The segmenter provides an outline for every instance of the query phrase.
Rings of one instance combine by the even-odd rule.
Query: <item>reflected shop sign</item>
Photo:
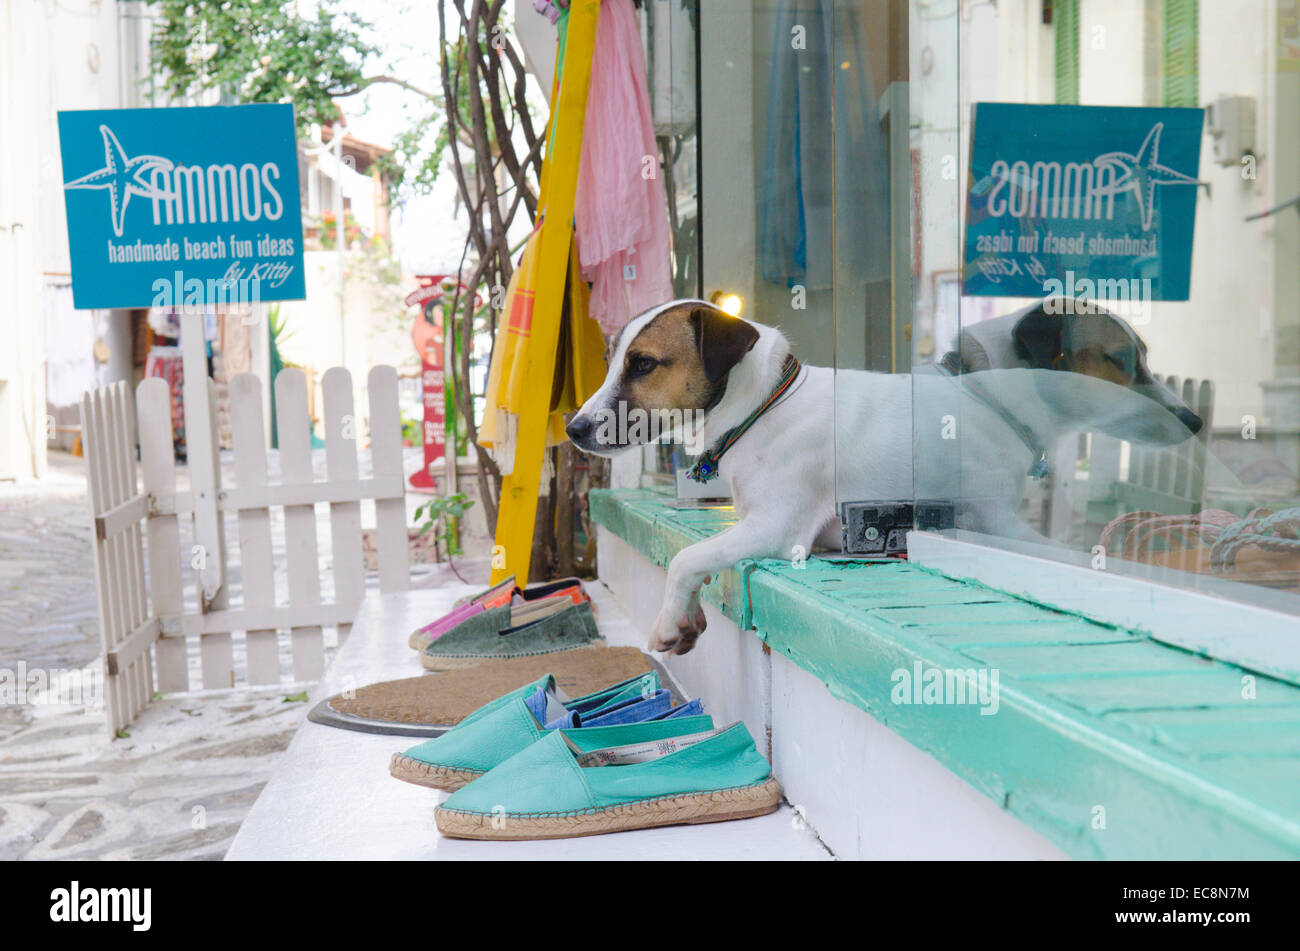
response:
[[[217,107],[60,111],[58,121],[74,298],[76,308],[178,307],[300,299],[305,296],[298,162],[292,105],[256,104]]]
[[[968,295],[1040,297],[1062,295],[1107,303],[1155,300],[1188,300],[1203,121],[1203,109],[1074,106],[979,103],[974,108],[962,292]]]

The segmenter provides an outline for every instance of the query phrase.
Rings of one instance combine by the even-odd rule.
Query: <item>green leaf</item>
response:
[[[292,102],[300,134],[314,125],[330,123],[340,115],[334,97],[359,88],[364,78],[363,65],[380,52],[369,40],[374,28],[358,15],[342,10],[337,0],[320,0],[311,18],[299,14],[297,5],[278,0],[245,0],[238,4],[194,4],[188,0],[158,0],[151,10],[157,12],[151,44],[155,83],[177,100],[216,90],[243,102]]]
[[[282,702],[286,703],[297,702],[306,702],[308,699],[308,695],[307,691],[303,691],[296,694],[286,696]]]

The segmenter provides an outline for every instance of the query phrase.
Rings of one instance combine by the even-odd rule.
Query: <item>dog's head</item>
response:
[[[1162,445],[1178,443],[1201,430],[1204,421],[1149,371],[1146,345],[1125,320],[1093,306],[1088,312],[1049,312],[1045,301],[1023,315],[1011,330],[1016,354],[1031,369],[1063,371],[1100,379],[1142,396],[1153,403],[1133,402],[1131,411],[1103,422],[1098,428],[1118,438]],[[1086,407],[1060,405],[1055,408],[1070,418],[1088,413]],[[1051,387],[1045,383],[1039,390],[1049,402]]]
[[[759,339],[759,331],[750,323],[701,300],[675,300],[641,314],[626,325],[612,344],[607,377],[600,388],[573,417],[565,429],[575,445],[586,452],[607,456],[650,441],[694,419],[699,420],[723,398],[730,372]]]

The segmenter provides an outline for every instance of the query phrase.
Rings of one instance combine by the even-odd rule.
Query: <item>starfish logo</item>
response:
[[[171,192],[158,188],[145,178],[155,171],[170,172],[174,166],[172,160],[152,155],[128,156],[115,135],[107,125],[100,125],[99,130],[103,140],[106,166],[64,185],[65,190],[82,189],[102,189],[109,193],[110,213],[115,234],[120,238],[123,233],[126,208],[132,195],[154,200],[170,200]]]
[[[1154,220],[1154,205],[1157,186],[1203,184],[1196,179],[1161,164],[1158,160],[1160,139],[1165,123],[1158,123],[1153,126],[1136,155],[1123,152],[1111,152],[1097,156],[1091,164],[1099,170],[1105,168],[1112,173],[1111,180],[1104,185],[1098,184],[1092,193],[1099,196],[1118,195],[1131,190],[1137,195],[1143,230],[1150,231]]]

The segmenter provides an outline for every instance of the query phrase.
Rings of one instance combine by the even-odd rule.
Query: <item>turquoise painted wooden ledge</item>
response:
[[[813,558],[802,569],[780,561],[744,562],[707,585],[703,595],[732,620],[826,684],[833,695],[862,709],[946,766],[1076,858],[1300,858],[1300,687],[1156,642],[1140,634],[1080,619],[971,582],[948,578],[906,563],[875,565],[830,562]],[[735,522],[731,510],[676,510],[652,490],[604,490],[591,493],[592,519],[662,567],[682,548]],[[922,681],[950,671],[949,690],[972,678],[997,676],[997,691],[969,702],[926,702],[927,695],[903,689],[919,670]]]

